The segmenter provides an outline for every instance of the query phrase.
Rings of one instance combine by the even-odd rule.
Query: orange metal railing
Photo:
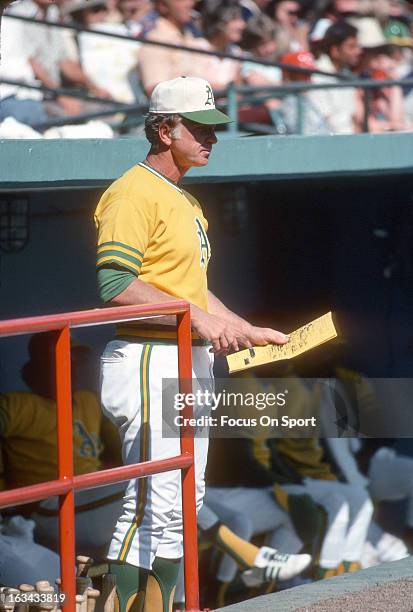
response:
[[[61,590],[66,596],[66,612],[75,612],[76,585],[75,580],[75,546],[74,491],[147,476],[157,473],[178,469],[182,470],[183,532],[186,610],[199,611],[199,603],[197,540],[193,430],[189,427],[181,428],[181,454],[170,458],[114,468],[77,476],[73,476],[73,438],[70,357],[70,329],[74,328],[147,318],[159,315],[177,315],[178,370],[179,391],[184,394],[192,392],[192,365],[190,312],[188,302],[174,301],[169,303],[138,306],[130,306],[90,310],[0,321],[0,337],[55,330],[56,335],[55,350],[55,362],[57,418],[58,468],[58,480],[9,490],[0,493],[0,508],[38,501],[54,495],[59,495],[59,518],[61,581]],[[183,412],[184,416],[192,417],[192,407],[186,406]]]

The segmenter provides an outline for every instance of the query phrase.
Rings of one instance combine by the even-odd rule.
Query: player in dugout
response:
[[[24,382],[30,390],[5,393],[0,395],[0,441],[4,462],[4,480],[0,482],[7,489],[40,483],[57,478],[57,427],[54,370],[53,332],[33,334],[28,345],[29,359],[23,366],[21,373]],[[91,391],[80,387],[81,369],[85,367],[89,351],[88,346],[72,344],[71,357],[73,424],[74,475],[96,471],[102,468],[121,464],[121,452],[119,435],[111,422],[103,415],[96,395]],[[122,502],[124,483],[119,483],[106,487],[76,492],[75,497],[75,507],[76,547],[78,554],[88,554],[99,560],[106,553],[109,540],[107,523],[114,525]],[[24,506],[24,512],[36,521],[35,536],[37,542],[58,551],[58,497],[53,497],[41,502]]]
[[[215,126],[229,122],[228,116],[216,109],[212,87],[202,78],[180,77],[158,84],[152,92],[144,129],[151,148],[145,160],[138,163],[112,184],[102,196],[95,213],[98,243],[97,258],[98,282],[102,299],[109,305],[126,305],[170,302],[178,298],[188,301],[191,307],[193,386],[212,389],[214,355],[255,345],[282,344],[289,340],[285,335],[272,329],[255,327],[229,310],[207,287],[207,271],[211,250],[207,235],[207,222],[198,201],[179,184],[189,168],[206,166],[216,141]],[[122,438],[124,462],[128,464],[174,456],[180,453],[179,438],[163,438],[162,433],[162,379],[178,379],[178,362],[175,315],[117,325],[117,338],[108,344],[101,358],[102,408],[118,427]],[[124,499],[123,511],[117,522],[108,554],[111,572],[116,575],[118,604],[122,612],[138,601],[145,600],[145,609],[170,611],[183,547],[180,471],[172,471],[129,482]],[[208,438],[195,435],[196,505],[200,510],[204,493],[204,475],[208,445]],[[201,409],[195,404],[194,415]]]

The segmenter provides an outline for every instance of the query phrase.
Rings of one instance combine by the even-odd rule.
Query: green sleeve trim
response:
[[[136,279],[136,274],[124,269],[112,266],[98,268],[97,275],[99,293],[102,300],[106,302],[109,301],[118,295],[130,285],[132,281]]]
[[[138,259],[128,254],[124,253],[120,251],[112,250],[107,250],[98,253],[97,258],[98,263],[100,262],[104,263],[106,259],[117,259],[123,261],[129,262],[136,267],[140,268],[142,264],[141,260]]]
[[[128,245],[120,242],[115,241],[111,241],[109,242],[105,242],[98,245],[98,250],[102,247],[111,246],[119,246],[124,248],[132,252],[138,254],[142,259],[143,257],[143,253],[139,250]]]

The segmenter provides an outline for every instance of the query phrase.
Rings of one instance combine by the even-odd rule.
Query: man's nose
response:
[[[214,130],[211,130],[207,137],[207,142],[211,144],[215,144],[217,142],[217,138]]]

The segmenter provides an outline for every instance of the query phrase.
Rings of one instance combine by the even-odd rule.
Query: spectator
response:
[[[1,80],[8,79],[22,82],[28,85],[37,85],[35,75],[30,60],[30,52],[26,46],[15,43],[24,39],[24,24],[20,21],[9,19],[5,15],[2,20],[1,43],[1,57],[0,74]],[[47,115],[43,105],[43,93],[37,90],[19,87],[2,82],[0,86],[0,121],[10,116],[25,124],[32,125],[46,121]]]
[[[248,52],[254,57],[270,61],[277,61],[286,51],[288,46],[288,42],[281,28],[275,22],[265,15],[256,17],[252,17],[249,21],[243,33],[241,44],[242,49]],[[280,67],[273,65],[262,65],[258,64],[248,60],[243,62],[242,67],[242,74],[244,81],[248,84],[253,86],[268,85],[277,85],[281,83],[282,79],[282,73]]]
[[[413,68],[413,39],[407,25],[400,21],[392,20],[387,23],[384,29],[384,34],[389,46],[389,54],[395,62],[395,72],[398,78],[403,78],[409,75]]]
[[[32,71],[31,76],[27,72],[27,77],[31,82],[32,76],[46,86],[52,88],[61,87],[62,77],[70,83],[82,86],[90,92],[96,95],[106,95],[106,93],[97,87],[85,74],[81,68],[79,63],[70,57],[65,45],[65,40],[59,29],[40,24],[26,23],[21,22],[20,27],[13,32],[19,36],[13,36],[12,44],[15,54],[20,54],[27,59]],[[58,8],[50,5],[49,0],[26,0],[9,8],[7,14],[19,15],[36,18],[40,20],[45,19],[58,20]],[[69,115],[78,114],[82,108],[81,102],[72,97],[58,95],[53,102],[47,102],[45,107],[48,114],[53,115]],[[9,36],[7,30],[10,26],[11,20],[3,19],[3,37]],[[7,56],[2,62],[9,62]]]
[[[359,32],[359,40],[363,50],[361,58],[361,75],[377,80],[397,79],[396,63],[390,55],[390,48],[377,20],[373,18],[366,17],[357,20]],[[402,130],[406,128],[404,112],[403,93],[400,86],[379,88],[364,94],[369,96],[369,114],[368,121],[369,131],[376,132]]]
[[[299,19],[300,9],[300,3],[296,0],[273,0],[267,8],[267,14],[278,23],[289,38],[289,46],[288,50],[295,51],[308,49],[308,42],[309,24],[304,21]]]
[[[352,133],[360,126],[361,118],[360,98],[353,88],[341,88],[312,91],[308,96],[312,103],[318,110],[333,133]],[[358,65],[361,52],[357,37],[357,29],[352,25],[344,21],[338,21],[329,27],[325,34],[324,41],[324,52],[316,62],[317,69],[333,74],[340,73],[352,77],[352,70]],[[316,74],[313,78],[314,83],[333,83],[339,80],[334,76],[330,77]]]
[[[288,41],[279,25],[265,15],[250,18],[243,33],[241,44],[242,48],[255,57],[276,62],[288,46]],[[261,65],[248,60],[243,62],[241,71],[244,82],[249,85],[258,87],[263,86],[276,86],[281,84],[282,74],[280,67],[273,65]],[[274,117],[280,118],[277,112],[281,104],[281,100],[273,96],[264,102],[262,106],[251,105],[240,109],[240,120],[264,123],[274,123]]]
[[[137,42],[118,39],[100,35],[80,32],[77,37],[81,65],[87,77],[108,93],[110,97],[120,102],[129,103],[135,102],[137,97],[142,97],[142,92],[136,88],[137,80],[133,78],[137,73],[138,56],[141,44]],[[132,35],[124,23],[116,23],[107,21],[107,7],[104,0],[72,0],[65,7],[66,14],[72,18],[75,23],[85,28],[103,32],[119,34],[127,36]],[[118,4],[122,6],[123,0]]]
[[[159,46],[149,45],[143,45],[139,57],[139,70],[142,84],[147,95],[150,95],[155,86],[161,81],[176,78],[183,75],[206,77],[202,74],[203,58],[185,50],[173,50]],[[156,0],[155,5],[156,14],[153,20],[153,26],[145,38],[149,40],[191,47],[198,47],[197,38],[195,34],[196,28],[193,19],[194,0]]]
[[[319,109],[314,105],[308,92],[300,92],[301,99],[297,100],[297,95],[290,94],[283,98],[281,109],[279,109],[286,128],[287,133],[312,134],[325,134],[329,132],[329,126]],[[282,63],[311,70],[316,68],[314,56],[309,52],[300,51],[286,54],[281,59]],[[312,81],[311,74],[293,72],[283,69],[283,79],[284,83],[306,81]]]
[[[237,55],[241,55],[241,50],[238,44],[241,40],[245,24],[241,16],[241,10],[236,0],[226,0],[222,2],[218,0],[208,0],[202,14],[202,27],[205,38],[199,41],[199,47],[207,50]],[[213,88],[217,90],[225,88],[231,83],[240,83],[240,78],[241,63],[228,58],[205,57],[203,64],[203,75],[211,84]]]

